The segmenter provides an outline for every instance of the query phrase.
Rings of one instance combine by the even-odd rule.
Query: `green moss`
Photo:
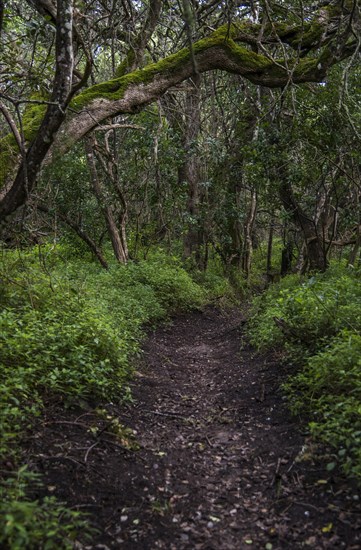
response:
[[[137,70],[129,74],[93,86],[85,90],[76,97],[70,104],[71,108],[77,109],[81,109],[87,106],[93,99],[105,99],[114,101],[122,98],[126,89],[133,85],[145,84],[153,79],[157,74],[175,71],[190,58],[189,50],[186,48],[177,53],[170,56],[156,63],[149,64],[145,68]]]
[[[229,45],[231,50],[231,54],[234,59],[237,63],[241,63],[245,73],[253,72],[255,73],[260,72],[266,69],[271,67],[273,65],[272,61],[268,59],[264,56],[256,53],[244,47],[238,45],[232,41]]]
[[[310,48],[316,46],[321,40],[324,29],[324,25],[318,22],[314,22],[304,26],[304,28],[298,31],[289,43],[294,47],[301,45],[300,46],[305,49],[306,48]]]
[[[13,134],[11,133],[6,136],[0,140],[0,189],[2,188],[6,181],[9,174],[12,169],[16,164],[18,157],[19,153],[19,149],[17,143]]]
[[[16,165],[18,161],[19,153],[19,147],[13,134],[10,133],[0,140],[0,188],[3,186],[9,174]],[[28,103],[23,113],[22,122],[24,137],[26,143],[30,143],[35,137],[45,114],[47,106],[46,104]],[[45,99],[34,94],[30,99],[40,101]]]
[[[305,78],[312,72],[316,69],[319,62],[319,60],[317,59],[303,59],[298,62],[298,63],[293,73],[294,79],[298,79]]]
[[[43,119],[47,109],[47,104],[29,103],[26,107],[23,116],[22,120],[23,128],[24,135],[26,142],[30,142],[34,139]],[[40,101],[44,100],[44,98],[35,98]],[[33,96],[31,99],[35,99]]]
[[[129,69],[132,65],[135,60],[135,54],[134,49],[130,50],[125,59],[120,64],[116,70],[116,72],[115,77],[119,78],[123,76],[127,73]]]
[[[12,166],[14,165],[15,160],[16,156],[13,161],[13,156],[10,151],[5,149],[3,150],[0,149],[0,189],[2,188],[6,181],[6,179]]]
[[[92,86],[78,95],[71,103],[71,107],[78,110],[87,106],[92,100],[99,99],[106,99],[112,101],[121,99],[128,88],[133,85],[145,84],[151,81],[159,74],[164,74],[176,72],[190,59],[190,52],[188,48],[184,48],[175,54],[173,54],[156,63],[149,64],[145,68],[137,70],[129,74]],[[210,37],[197,41],[193,47],[195,54],[200,53],[213,47],[222,47],[232,52],[236,61],[244,66],[244,73],[251,72],[262,71],[266,67],[270,66],[271,62],[264,56],[253,52],[243,47],[237,45],[229,36],[235,36],[238,30],[233,26],[230,27],[230,32],[228,34],[228,26],[224,25],[214,32]]]

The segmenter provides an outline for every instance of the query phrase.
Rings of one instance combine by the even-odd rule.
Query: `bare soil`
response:
[[[160,327],[150,334],[144,346],[144,357],[132,384],[134,402],[127,405],[105,404],[101,414],[94,407],[75,411],[53,404],[47,408],[45,416],[28,443],[28,460],[32,467],[44,475],[46,494],[55,495],[69,506],[88,513],[91,523],[98,531],[89,542],[79,541],[78,549],[194,549],[205,550],[263,548],[270,550],[296,548],[355,550],[361,548],[361,509],[358,490],[337,471],[327,472],[326,465],[331,459],[313,448],[308,441],[305,424],[290,416],[280,386],[290,371],[274,354],[259,356],[247,344],[242,336],[244,320],[238,311],[224,312],[209,307],[204,311],[178,316],[171,325]],[[135,430],[134,439],[122,425]]]

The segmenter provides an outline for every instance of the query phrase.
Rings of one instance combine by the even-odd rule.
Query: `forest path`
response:
[[[31,462],[45,475],[47,487],[59,498],[75,508],[92,513],[92,522],[101,532],[90,544],[79,544],[78,548],[161,549],[240,550],[252,548],[272,550],[294,548],[361,548],[361,534],[356,525],[361,516],[356,491],[339,475],[326,473],[318,462],[299,460],[306,457],[305,442],[299,426],[287,411],[279,386],[285,375],[274,357],[254,356],[254,351],[245,345],[241,350],[243,318],[238,311],[224,312],[209,307],[203,312],[195,312],[177,317],[172,325],[160,327],[150,334],[144,347],[145,355],[132,386],[135,403],[119,410],[109,403],[107,411],[135,430],[140,449],[136,451],[122,449],[111,436],[91,411],[77,414],[48,412],[46,428],[34,439]],[[97,440],[86,428],[98,422]]]

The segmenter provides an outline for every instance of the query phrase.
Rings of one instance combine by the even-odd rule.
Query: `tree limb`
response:
[[[66,52],[72,52],[71,32],[62,35],[60,31],[66,23],[71,24],[65,17],[67,7],[71,6],[71,0],[58,0],[57,31],[57,64],[52,101],[59,105],[49,105],[44,120],[27,154],[28,190],[24,183],[24,165],[21,166],[13,184],[9,190],[0,192],[0,220],[24,203],[47,153],[52,147],[46,162],[68,151],[75,143],[105,120],[120,114],[137,112],[160,97],[170,88],[179,84],[194,74],[194,63],[190,50],[186,48],[158,62],[109,81],[97,84],[81,92],[72,100],[66,118],[64,113],[69,97],[69,83],[72,73],[72,57]],[[208,37],[193,43],[193,51],[198,73],[217,69],[240,75],[255,84],[268,87],[283,87],[291,83],[320,82],[332,65],[351,55],[357,45],[357,40],[352,37],[349,2],[336,1],[320,9],[313,21],[292,26],[276,23],[262,31],[262,41],[267,44],[281,41],[298,52],[288,59],[273,59],[249,49],[249,45],[259,40],[260,26],[246,20],[231,25],[225,24]],[[299,47],[307,52],[311,52],[312,56],[299,58]],[[339,30],[342,41],[333,40]],[[347,40],[345,29],[349,29],[350,36]],[[60,52],[65,52],[64,60]],[[241,47],[240,42],[247,44]]]
[[[72,0],[57,0],[57,16],[58,24],[56,40],[56,68],[51,99],[42,122],[36,136],[27,153],[25,161],[22,161],[19,170],[11,187],[0,194],[0,222],[4,221],[5,217],[13,212],[25,202],[34,184],[43,161],[53,142],[58,130],[65,119],[65,111],[69,100],[72,84],[73,62],[72,31]]]

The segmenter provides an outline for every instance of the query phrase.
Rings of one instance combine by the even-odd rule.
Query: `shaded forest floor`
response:
[[[335,548],[359,549],[361,544],[361,505],[356,488],[338,472],[327,472],[325,467],[330,458],[317,456],[307,443],[302,427],[288,412],[279,386],[288,374],[275,355],[257,356],[242,340],[243,319],[238,311],[224,313],[210,307],[203,312],[197,312],[177,317],[172,325],[161,327],[151,333],[144,347],[145,354],[132,386],[134,403],[119,408],[108,403],[101,413],[90,410],[68,411],[54,404],[47,409],[44,422],[32,435],[28,442],[28,463],[44,475],[46,491],[74,508],[90,514],[91,522],[99,531],[90,542],[79,543],[78,548],[171,549],[228,549]],[[131,436],[115,419],[134,430],[139,449]]]

